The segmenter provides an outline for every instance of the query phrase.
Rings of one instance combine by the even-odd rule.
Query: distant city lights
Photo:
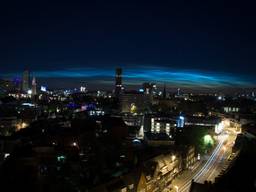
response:
[[[80,92],[86,92],[86,87],[82,86],[80,88]]]

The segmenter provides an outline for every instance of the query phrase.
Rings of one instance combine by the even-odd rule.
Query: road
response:
[[[228,158],[232,152],[232,147],[236,137],[236,133],[229,132],[229,134],[222,133],[222,134],[218,136],[217,141],[218,139],[218,143],[211,154],[212,155],[205,156],[201,161],[197,162],[191,170],[185,172],[174,180],[172,184],[171,188],[173,188],[173,191],[183,192],[187,192],[189,191],[192,179],[194,179],[195,182],[200,183],[204,183],[205,180],[214,182],[215,179],[221,172],[223,170],[227,167],[229,163]]]

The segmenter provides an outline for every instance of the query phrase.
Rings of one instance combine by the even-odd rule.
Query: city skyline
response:
[[[256,56],[255,1],[196,0],[160,1],[109,1],[103,0],[87,1],[77,0],[47,1],[6,1],[1,4],[0,21],[0,191],[67,192],[243,192],[256,192]]]
[[[141,86],[143,82],[151,82],[156,83],[161,86],[164,84],[171,88],[177,88],[179,87],[187,89],[194,89],[198,90],[207,89],[215,89],[246,88],[254,88],[255,79],[248,77],[244,76],[243,78],[239,77],[235,77],[233,74],[227,73],[216,73],[203,71],[189,70],[181,70],[166,68],[155,67],[149,66],[150,67],[132,68],[128,67],[123,69],[124,86],[127,86],[131,88],[137,88]],[[115,74],[115,69],[109,69],[105,68],[101,69],[90,67],[92,68],[75,68],[62,70],[50,71],[32,71],[33,76],[37,77],[42,85],[47,85],[53,88],[57,87],[62,84],[67,84],[61,88],[74,88],[83,85],[91,86],[98,85],[99,88],[111,89],[114,88]],[[22,72],[16,72],[3,75],[2,77],[12,79],[18,78],[22,76]],[[63,82],[58,81],[63,79]]]

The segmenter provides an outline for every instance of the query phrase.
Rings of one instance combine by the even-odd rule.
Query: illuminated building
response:
[[[225,113],[235,113],[239,112],[240,108],[239,110],[239,107],[233,107],[227,106],[229,107],[224,107],[223,109]]]
[[[37,78],[33,77],[32,84],[32,95],[37,95],[37,86],[36,79]]]
[[[163,133],[167,134],[170,138],[173,138],[178,127],[179,128],[183,128],[185,125],[185,118],[182,116],[177,116],[179,117],[174,116],[170,116],[166,115],[168,116],[156,116],[146,117],[145,120],[145,124],[146,130],[147,132],[156,133]],[[150,122],[148,122],[148,118],[150,118]]]
[[[183,116],[179,116],[177,120],[177,127],[179,128],[183,128],[185,124],[185,118]]]
[[[85,86],[81,86],[80,88],[80,92],[81,92],[85,93],[86,91],[86,87]]]
[[[143,93],[139,92],[125,92],[127,93],[123,93],[120,98],[121,106],[121,111],[123,112],[136,114],[137,113],[144,112],[148,107],[151,101],[151,97],[148,95],[144,95]]]
[[[180,94],[180,88],[178,88],[177,91],[177,96],[181,95]]]
[[[215,128],[215,126],[219,124],[221,121],[221,119],[217,117],[202,117],[190,116],[186,116],[186,120],[185,125],[188,126],[196,126],[211,127]]]
[[[120,94],[122,90],[122,68],[118,68],[116,69],[115,84],[115,95],[118,97]]]
[[[26,93],[27,93],[27,92],[29,89],[30,75],[29,71],[27,70],[26,69],[23,73],[22,80],[22,91]]]
[[[130,114],[124,113],[126,114],[122,114],[121,116],[123,120],[127,126],[135,128],[135,127],[137,128],[135,132],[136,132],[136,138],[138,138],[143,139],[144,137],[144,127],[143,123],[144,119],[144,115],[136,115]]]
[[[42,91],[40,92],[46,92],[47,90],[48,89],[44,86],[41,86],[40,90]]]
[[[175,119],[167,117],[152,117],[151,120],[151,127],[150,132],[153,133],[165,133],[171,137],[172,138],[175,132],[176,124],[176,123]]]
[[[96,110],[91,110],[88,112],[90,116],[101,116],[105,115],[105,112],[104,111],[99,109],[94,109]]]
[[[142,126],[143,124],[143,115],[135,115],[129,114],[125,114],[121,116],[124,121],[126,125],[131,126]]]
[[[156,85],[152,83],[144,82],[146,83],[143,83],[142,87],[143,85],[143,90],[144,94],[149,95],[155,94],[154,93],[156,89]]]
[[[182,160],[182,164],[181,165],[183,170],[189,169],[193,168],[192,167],[196,162],[197,157],[195,147],[190,145],[186,145],[184,146],[179,146],[178,151],[180,152]]]

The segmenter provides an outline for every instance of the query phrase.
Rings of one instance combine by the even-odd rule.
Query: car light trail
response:
[[[215,149],[214,150],[210,157],[204,165],[193,177],[194,181],[198,181],[209,169],[210,168],[214,166],[214,163],[218,157],[218,155],[217,154],[222,151],[221,149],[224,143],[228,136],[223,136],[223,138],[221,138],[219,143]],[[191,178],[187,180],[186,181],[180,188],[180,192],[184,192],[187,191],[190,186],[191,182]]]

